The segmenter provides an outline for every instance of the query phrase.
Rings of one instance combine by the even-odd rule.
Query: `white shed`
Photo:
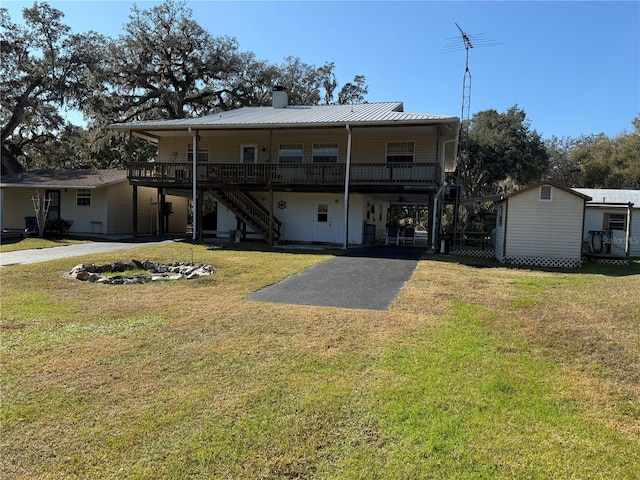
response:
[[[496,258],[503,263],[550,267],[579,267],[581,263],[585,202],[592,199],[588,196],[558,184],[546,181],[535,184],[504,196],[498,204],[497,211],[497,223],[495,235],[495,246]]]

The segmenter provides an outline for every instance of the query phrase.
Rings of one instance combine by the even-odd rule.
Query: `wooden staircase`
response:
[[[273,229],[273,241],[280,239],[282,225],[281,221],[274,217],[272,223],[270,221],[270,212],[250,194],[237,188],[224,188],[216,191],[215,195],[219,202],[224,205],[235,214],[237,218],[256,231],[265,234],[268,240],[269,236],[270,223]]]

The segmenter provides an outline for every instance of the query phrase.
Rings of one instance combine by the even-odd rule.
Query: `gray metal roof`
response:
[[[44,188],[96,188],[127,181],[127,170],[57,170],[43,169],[12,174],[10,175],[3,175],[0,184],[1,187]]]
[[[640,208],[640,190],[622,189],[603,189],[581,188],[574,188],[573,190],[588,196],[592,198],[592,200],[586,203],[591,204],[622,203],[633,203],[635,208]]]
[[[195,118],[168,120],[157,120],[122,123],[109,125],[109,128],[129,130],[169,130],[193,128],[202,129],[255,128],[286,127],[341,126],[346,124],[365,125],[415,124],[434,123],[459,122],[457,117],[437,115],[405,113],[402,102],[382,102],[365,104],[347,105],[291,106],[284,108],[262,107],[248,107]]]

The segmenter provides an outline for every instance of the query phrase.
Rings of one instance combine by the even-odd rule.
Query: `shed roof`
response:
[[[128,130],[164,130],[189,129],[274,128],[297,127],[319,127],[353,125],[387,125],[402,124],[406,125],[432,123],[458,123],[459,119],[455,117],[439,115],[406,113],[401,102],[381,102],[351,105],[288,106],[284,108],[262,107],[247,107],[213,114],[202,117],[170,120],[154,120],[112,124],[108,128]]]
[[[503,196],[501,200],[507,199],[520,194],[526,192],[544,185],[548,185],[584,199],[586,201],[590,201],[591,197],[588,195],[571,188],[552,181],[541,181],[512,192]]]
[[[43,169],[12,174],[3,176],[0,182],[0,187],[45,188],[94,188],[103,187],[122,182],[127,181],[127,170],[61,170]]]
[[[587,204],[624,204],[633,203],[636,208],[640,208],[640,190],[622,189],[603,189],[581,188],[575,188],[574,190],[591,197],[593,199]]]

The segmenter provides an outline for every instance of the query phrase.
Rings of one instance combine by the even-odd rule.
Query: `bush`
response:
[[[44,234],[51,236],[62,236],[66,235],[71,227],[72,222],[62,219],[47,219],[45,223]]]

